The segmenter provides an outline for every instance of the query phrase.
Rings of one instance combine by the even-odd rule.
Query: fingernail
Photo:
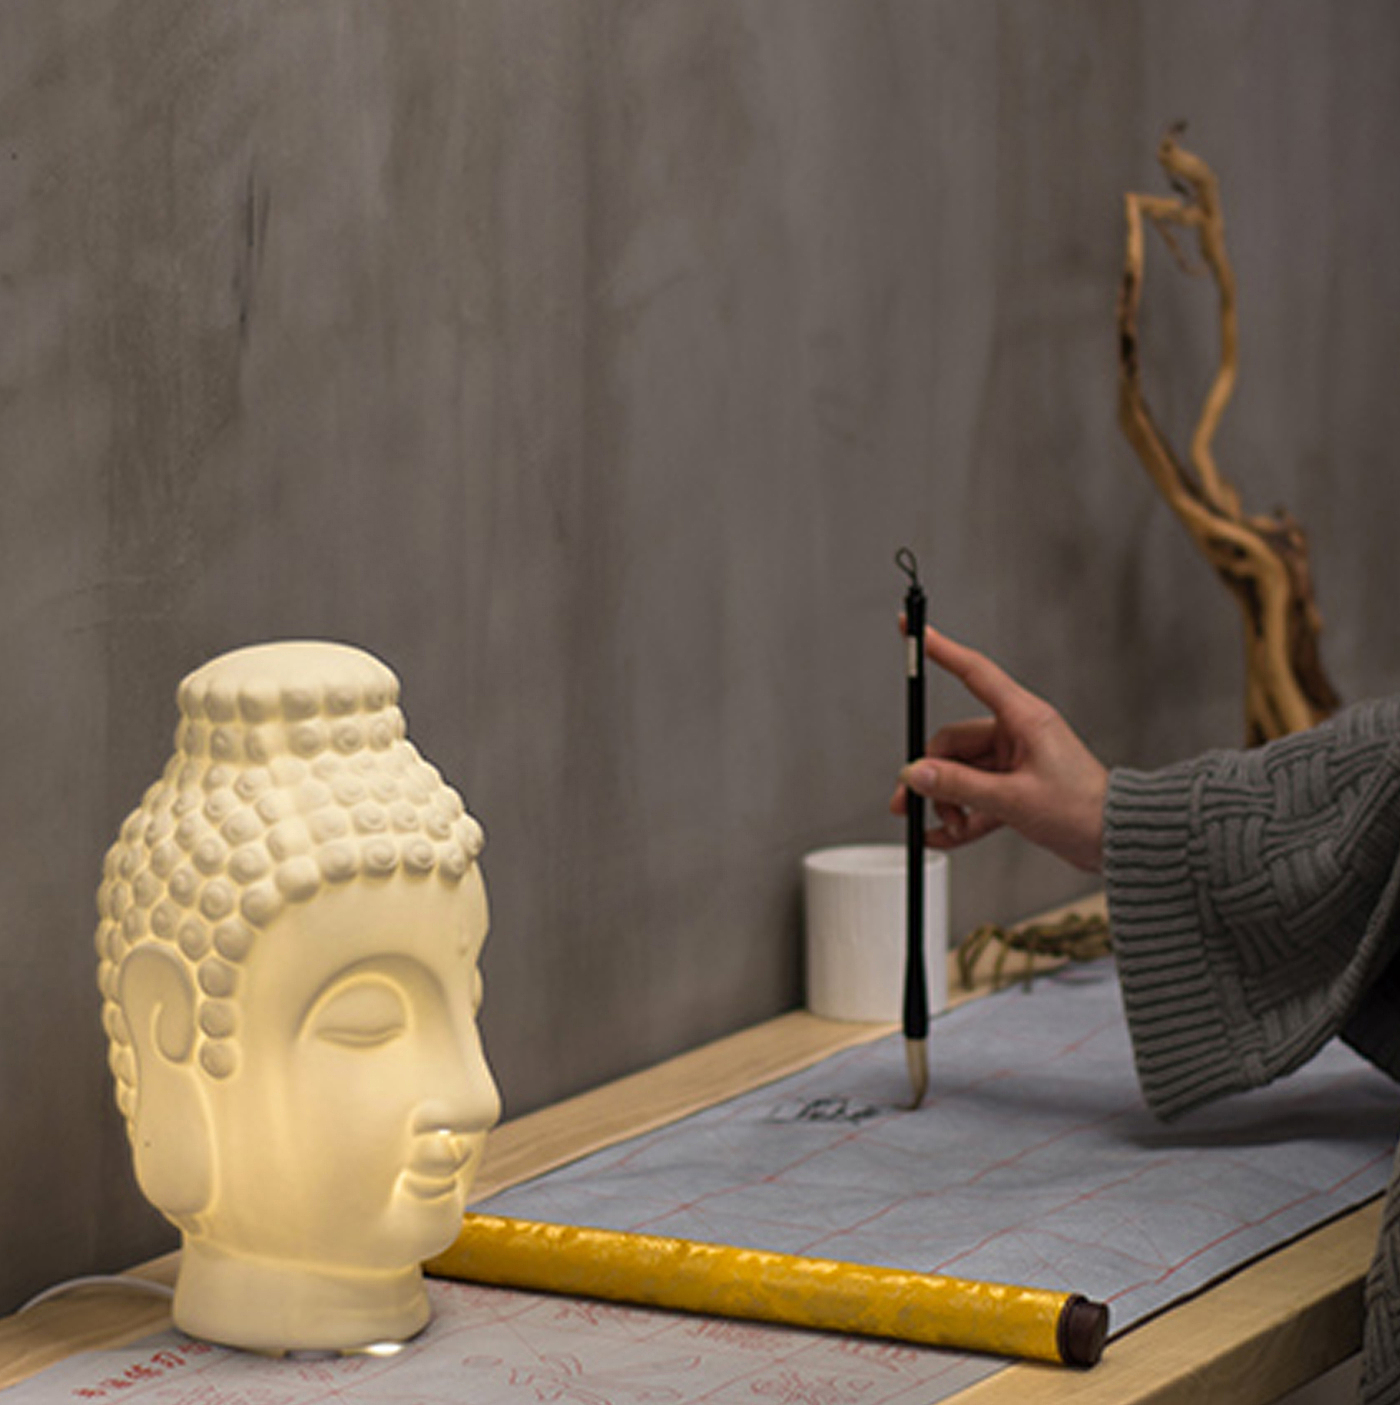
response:
[[[906,764],[900,773],[900,778],[909,787],[923,793],[932,789],[937,779],[937,770],[933,764],[925,760]]]

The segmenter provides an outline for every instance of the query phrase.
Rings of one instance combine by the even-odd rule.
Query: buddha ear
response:
[[[157,1209],[175,1222],[206,1209],[213,1195],[214,1171],[212,1130],[204,1089],[195,1060],[197,996],[188,969],[174,953],[151,943],[137,947],[121,964],[117,994],[132,1038],[136,1064],[136,1104],[130,1127],[136,1176],[144,1194]]]

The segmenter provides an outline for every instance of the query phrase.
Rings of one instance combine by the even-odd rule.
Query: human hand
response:
[[[961,682],[993,715],[956,722],[938,731],[928,744],[927,758],[904,766],[890,809],[904,814],[908,790],[929,799],[939,823],[925,834],[928,847],[951,851],[1005,826],[1087,872],[1101,870],[1107,771],[1051,705],[1025,689],[987,657],[927,627],[923,645],[928,658]]]

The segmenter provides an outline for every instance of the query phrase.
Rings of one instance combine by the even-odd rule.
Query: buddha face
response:
[[[186,1231],[220,1250],[254,1258],[330,1270],[378,1271],[404,1268],[437,1251],[455,1236],[487,1130],[499,1116],[499,1099],[480,1047],[475,1017],[481,996],[477,960],[487,926],[486,899],[477,867],[456,885],[401,875],[324,891],[309,903],[288,908],[266,929],[241,976],[239,1066],[233,1076],[205,1085],[214,1160],[210,1199]]]

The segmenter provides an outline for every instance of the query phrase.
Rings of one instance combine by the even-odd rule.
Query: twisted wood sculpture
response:
[[[1235,386],[1238,352],[1236,282],[1227,252],[1217,176],[1205,162],[1179,144],[1179,126],[1169,131],[1159,144],[1158,157],[1180,198],[1131,193],[1125,195],[1126,253],[1118,308],[1120,424],[1151,478],[1240,605],[1246,637],[1246,736],[1251,745],[1311,726],[1332,713],[1340,702],[1322,666],[1319,649],[1321,618],[1315,604],[1306,537],[1301,525],[1282,507],[1269,516],[1247,515],[1234,488],[1222,476],[1214,458],[1213,439]],[[1143,392],[1138,325],[1144,275],[1144,220],[1158,228],[1178,264],[1189,273],[1202,271],[1188,262],[1175,236],[1178,229],[1195,236],[1201,260],[1218,287],[1221,336],[1220,361],[1191,439],[1188,462],[1183,462],[1154,420]]]
[[[1215,434],[1235,387],[1238,357],[1236,282],[1227,252],[1217,176],[1206,163],[1179,144],[1180,126],[1165,134],[1157,154],[1179,198],[1130,193],[1125,196],[1127,239],[1119,306],[1119,418],[1124,431],[1155,484],[1240,605],[1246,637],[1246,738],[1251,745],[1309,727],[1334,712],[1340,701],[1323,668],[1318,647],[1322,620],[1315,604],[1306,537],[1301,525],[1284,508],[1267,517],[1245,513],[1236,490],[1222,477],[1212,452]],[[1157,227],[1179,267],[1190,274],[1204,271],[1190,263],[1175,236],[1178,229],[1195,234],[1201,261],[1218,288],[1221,337],[1220,361],[1191,439],[1188,462],[1183,462],[1153,418],[1143,392],[1138,327],[1145,264],[1144,221]],[[971,988],[974,967],[988,947],[999,946],[992,982],[999,987],[1009,954],[1018,951],[1025,959],[1025,984],[1032,983],[1036,955],[1083,961],[1104,954],[1112,946],[1106,919],[1091,915],[1009,929],[988,924],[971,931],[957,949],[963,986]]]

